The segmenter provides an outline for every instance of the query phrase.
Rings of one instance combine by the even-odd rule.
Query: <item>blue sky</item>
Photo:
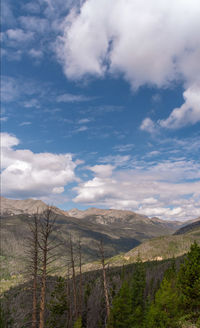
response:
[[[84,209],[88,207],[127,209],[150,216],[156,216],[166,219],[186,219],[195,218],[200,215],[200,66],[200,8],[197,0],[178,0],[172,3],[166,0],[159,1],[153,0],[93,0],[83,1],[43,0],[13,2],[2,0],[2,74],[1,81],[2,91],[1,98],[2,194],[7,197],[19,199],[31,197],[38,198],[67,210],[73,207]]]

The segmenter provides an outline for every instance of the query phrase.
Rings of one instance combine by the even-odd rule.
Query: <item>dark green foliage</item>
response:
[[[2,308],[1,303],[0,306],[0,328],[6,328],[7,324],[6,326],[6,321],[5,314]]]
[[[181,266],[180,271],[178,277],[179,286],[181,291],[184,296],[184,301],[186,310],[189,311],[195,311],[200,309],[200,248],[196,242],[192,244],[191,248],[187,256],[183,265]]]
[[[150,306],[147,312],[145,322],[145,327],[152,328],[173,328],[178,327],[177,324],[178,318],[180,314],[180,296],[178,292],[173,283],[173,280],[168,280],[165,276],[160,287],[155,296],[155,301]]]
[[[196,324],[200,315],[200,248],[195,241],[195,243],[191,245],[191,248],[187,256],[178,273],[176,272],[174,259],[172,265],[166,272],[162,282],[155,296],[155,301],[151,303],[146,314],[145,327],[152,328],[156,327],[159,328],[176,328],[185,323],[189,324],[193,323]]]
[[[110,316],[107,327],[110,328],[132,328],[133,321],[132,310],[132,303],[130,289],[129,285],[127,281],[124,281],[120,290],[118,294],[114,299],[113,302]]]
[[[131,296],[133,312],[133,327],[138,328],[136,327],[140,328],[144,318],[145,307],[145,303],[144,294],[146,284],[145,279],[145,271],[143,263],[138,259],[133,276],[131,283]]]
[[[108,324],[108,328],[122,328],[120,327],[129,328],[134,328],[132,327],[138,328],[142,327],[142,323],[144,318],[145,300],[144,302],[145,278],[145,272],[143,263],[138,260],[135,267],[134,273],[129,284],[127,280],[124,281],[120,290],[116,297],[114,297],[110,316]]]
[[[68,302],[66,290],[66,282],[64,278],[60,277],[59,277],[56,284],[54,291],[52,292],[50,301],[48,305],[49,312],[48,321],[48,328],[62,328],[66,327],[66,324],[68,312]]]

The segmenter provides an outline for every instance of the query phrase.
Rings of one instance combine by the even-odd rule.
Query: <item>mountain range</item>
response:
[[[92,208],[82,211],[77,209],[73,209],[69,211],[64,211],[56,207],[51,207],[56,217],[55,229],[53,233],[53,237],[60,245],[60,253],[68,258],[69,252],[68,241],[71,234],[75,250],[79,239],[81,239],[83,263],[87,263],[98,259],[98,250],[99,242],[103,240],[106,257],[118,256],[118,254],[123,253],[132,252],[132,250],[141,251],[144,247],[150,249],[149,254],[144,256],[150,260],[151,248],[143,245],[150,245],[152,238],[158,238],[154,248],[157,250],[155,257],[160,257],[168,237],[177,239],[172,235],[176,232],[174,231],[194,222],[165,221],[155,217],[151,218],[146,216],[129,211],[110,209],[104,209]],[[8,199],[1,196],[1,254],[2,266],[5,276],[12,274],[17,274],[24,271],[24,263],[26,243],[30,233],[28,224],[36,212],[40,213],[47,209],[48,205],[41,201],[32,199],[18,200]],[[62,255],[57,262],[58,267],[64,260]],[[129,254],[124,257],[133,258]]]

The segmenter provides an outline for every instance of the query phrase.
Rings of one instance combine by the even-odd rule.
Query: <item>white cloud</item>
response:
[[[105,177],[103,178],[111,176],[112,172],[113,171],[115,167],[111,165],[107,164],[108,165],[96,165],[92,167],[88,168],[93,172],[99,177]]]
[[[2,76],[1,83],[1,100],[4,102],[9,102],[18,99],[19,95],[19,87],[18,85],[13,78],[6,76]]]
[[[38,50],[33,48],[31,50],[30,48],[29,54],[30,56],[37,59],[41,59],[43,57],[43,53],[42,50]]]
[[[12,9],[12,5],[11,5],[9,0],[2,0],[1,3],[1,22],[3,26],[3,24],[8,25],[12,25],[10,24],[14,25],[15,24],[15,20]]]
[[[133,149],[134,148],[134,144],[125,144],[123,145],[117,145],[112,148],[115,150],[121,152],[127,152]]]
[[[2,122],[6,122],[8,119],[8,117],[6,116],[2,116],[4,117],[0,117],[0,121]]]
[[[167,119],[159,121],[160,126],[163,127],[170,129],[174,129],[191,124],[194,124],[200,121],[200,84],[199,86],[195,85],[193,85],[186,90],[183,95],[185,100],[185,102],[181,107],[177,108],[175,108]]]
[[[6,133],[1,133],[1,139],[0,137],[1,143],[2,150],[3,149],[10,149],[14,146],[17,146],[19,144],[19,140],[14,136],[10,134]]]
[[[49,28],[49,23],[47,19],[34,16],[21,16],[20,19],[20,21],[23,27],[28,31],[30,31],[42,33],[47,32],[47,31]]]
[[[34,2],[35,3],[31,2],[27,2],[29,3],[23,4],[23,11],[24,9],[31,13],[36,14],[40,12],[40,7],[38,3]]]
[[[85,118],[81,119],[78,121],[78,124],[85,124],[91,122],[91,119]]]
[[[110,155],[103,157],[99,158],[99,162],[104,163],[111,163],[115,166],[122,166],[126,165],[129,161],[130,159],[130,155],[123,155],[125,156],[119,155]]]
[[[18,125],[23,126],[28,126],[32,124],[30,121],[25,121],[23,122],[22,122]]]
[[[90,98],[83,95],[78,95],[66,93],[67,94],[63,94],[57,97],[57,102],[83,102],[92,100]]]
[[[77,133],[87,131],[88,129],[88,127],[84,125],[85,126],[82,126],[73,130],[73,133]]]
[[[23,104],[24,107],[27,108],[40,108],[40,105],[38,99],[34,98],[29,99],[28,101],[24,101]]]
[[[150,133],[155,133],[156,131],[156,126],[154,122],[149,118],[145,118],[142,122],[140,128],[141,130],[146,131]]]
[[[5,33],[10,41],[11,40],[21,43],[24,43],[33,39],[34,35],[34,33],[32,32],[25,32],[24,30],[20,29],[8,29]]]
[[[14,147],[19,145],[19,141],[16,137],[6,133],[2,133],[1,136],[2,158],[2,171],[1,175],[2,191],[5,196],[24,197],[45,197],[64,192],[64,187],[69,183],[76,180],[75,172],[74,171],[77,165],[74,161],[71,154],[34,153],[32,151],[25,149],[14,149]]]
[[[173,82],[178,80],[183,82],[186,90],[185,96],[186,102],[168,118],[173,121],[174,128],[199,121],[199,110],[193,102],[194,95],[189,94],[194,85],[196,89],[199,82],[200,70],[199,60],[200,56],[200,39],[199,35],[200,25],[200,8],[198,0],[178,0],[172,3],[166,0],[159,1],[155,0],[104,0],[100,1],[90,0],[82,2],[80,8],[73,8],[63,24],[63,36],[58,38],[57,49],[58,58],[62,63],[67,78],[78,79],[88,75],[103,76],[108,72],[112,74],[123,74],[124,78],[129,81],[134,90],[143,85],[152,85],[160,88],[168,86]],[[192,118],[188,120],[189,107],[192,108]],[[169,127],[167,119],[165,126]],[[179,112],[181,117],[179,121]]]
[[[73,201],[80,202],[92,206],[101,206],[109,208],[126,209],[152,216],[156,215],[162,218],[169,219],[187,219],[194,218],[200,215],[200,164],[192,161],[164,161],[154,165],[150,164],[145,167],[138,165],[133,169],[123,170],[111,169],[98,166],[93,167],[94,177],[86,182],[82,182],[75,188],[77,195]],[[103,174],[108,169],[108,174]]]

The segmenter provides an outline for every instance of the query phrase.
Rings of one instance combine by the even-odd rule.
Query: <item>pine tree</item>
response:
[[[50,301],[48,305],[49,313],[48,320],[47,324],[48,328],[56,328],[54,327],[65,328],[66,326],[66,317],[68,314],[68,303],[66,291],[66,283],[64,278],[60,277],[59,277],[56,284],[53,292],[52,292]]]
[[[158,328],[174,328],[179,327],[178,320],[182,314],[181,309],[181,303],[182,301],[181,296],[177,287],[177,275],[175,269],[174,262],[172,262],[172,266],[167,270],[159,288],[155,295],[155,301],[150,304],[149,308],[146,314],[145,322],[144,327],[153,328],[157,327]]]
[[[195,242],[191,246],[190,250],[183,264],[180,269],[178,277],[178,281],[179,285],[181,291],[184,296],[184,300],[185,308],[188,311],[200,312],[200,246]]]
[[[145,275],[144,264],[140,261],[139,257],[138,259],[133,276],[131,283],[131,296],[133,312],[133,319],[134,327],[137,328],[135,327],[141,328],[144,317],[145,305],[144,294],[146,282],[145,281]]]
[[[120,290],[116,297],[113,300],[110,316],[108,322],[107,328],[132,328],[133,326],[132,304],[132,303],[130,291],[130,287],[127,281],[124,281]]]

